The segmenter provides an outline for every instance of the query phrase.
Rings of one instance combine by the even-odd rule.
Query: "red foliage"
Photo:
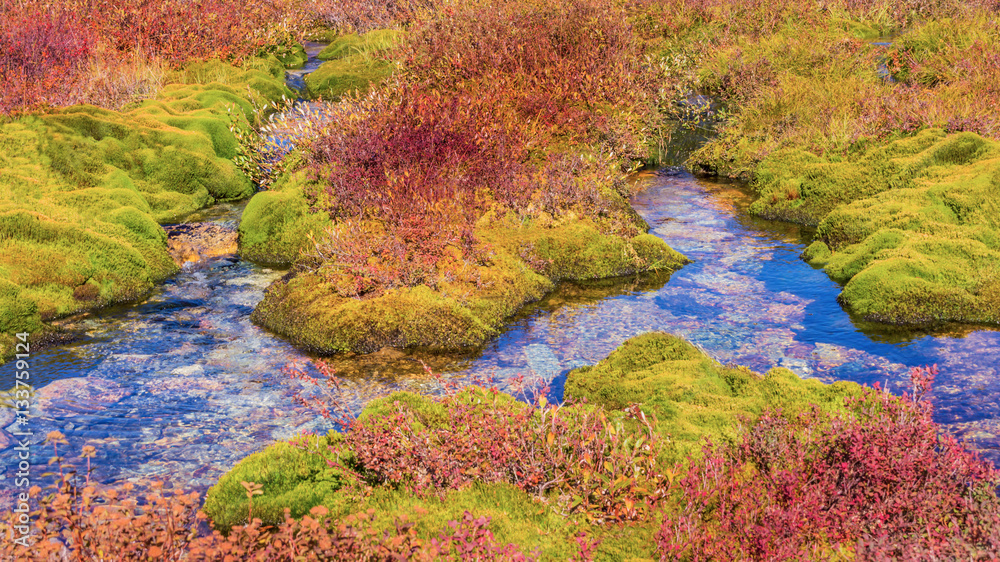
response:
[[[264,0],[247,3],[233,0],[75,0],[73,9],[82,23],[98,31],[103,39],[120,51],[138,50],[154,56],[160,56],[172,64],[178,64],[189,60],[215,57],[238,58],[254,53],[285,37],[275,36],[274,31],[292,5],[288,0]]]
[[[233,0],[66,0],[54,5],[44,0],[0,0],[0,71],[4,87],[0,92],[0,113],[24,112],[48,105],[57,106],[79,101],[78,89],[87,76],[88,68],[94,56],[114,59],[137,53],[153,61],[162,61],[177,66],[189,60],[217,57],[235,59],[254,54],[269,46],[289,40],[293,31],[289,18],[295,11],[293,0],[265,0],[249,3]],[[107,64],[114,64],[116,60],[103,60]]]
[[[566,513],[581,512],[598,521],[622,521],[639,519],[649,514],[667,490],[667,480],[656,468],[661,444],[659,435],[638,407],[626,409],[627,417],[639,430],[627,430],[622,420],[609,419],[603,411],[548,406],[544,401],[534,407],[500,398],[494,391],[472,391],[441,399],[447,419],[430,422],[404,404],[394,403],[395,412],[356,423],[345,439],[359,466],[359,473],[370,483],[405,487],[418,492],[465,487],[473,482],[509,482],[529,493],[542,498],[555,489],[560,495],[558,507]]]
[[[74,86],[72,76],[87,63],[95,41],[95,35],[84,26],[61,13],[35,8],[26,8],[22,10],[5,10],[4,17],[0,19],[0,81],[4,82],[0,93],[0,114],[45,103],[53,103],[69,93]]]
[[[666,519],[657,538],[663,559],[729,559],[779,560],[829,556],[841,549],[852,550],[862,559],[911,559],[907,554],[932,553],[939,559],[984,559],[1000,551],[1000,509],[995,492],[1000,473],[939,429],[931,419],[932,408],[925,398],[936,369],[915,369],[911,373],[917,393],[896,398],[876,388],[846,403],[847,413],[828,416],[815,411],[790,421],[776,413],[765,414],[760,421],[746,431],[738,444],[728,447],[710,446],[679,484],[685,504],[680,516]]]

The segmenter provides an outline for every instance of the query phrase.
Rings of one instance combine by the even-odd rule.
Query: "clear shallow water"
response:
[[[518,373],[550,381],[557,396],[569,369],[599,361],[627,338],[651,330],[664,330],[688,338],[720,361],[744,364],[759,371],[782,365],[805,377],[888,383],[892,389],[901,390],[909,366],[936,363],[942,369],[935,392],[938,419],[1000,465],[1000,381],[996,364],[1000,356],[1000,332],[968,329],[945,335],[863,330],[836,302],[839,286],[798,258],[810,234],[794,226],[754,219],[744,213],[752,197],[738,185],[698,180],[686,174],[666,175],[645,174],[633,203],[652,225],[654,233],[696,261],[668,279],[643,278],[583,285],[567,284],[520,315],[500,338],[474,357],[448,357],[388,350],[366,357],[341,356],[332,362],[345,377],[398,387],[433,390],[436,384],[424,374],[419,358],[447,376],[487,375],[497,379],[502,388]],[[324,431],[326,424],[292,400],[304,384],[281,373],[282,366],[310,360],[285,342],[250,324],[248,316],[268,285],[284,273],[226,256],[187,266],[142,303],[66,321],[65,326],[82,334],[79,342],[32,353],[32,370],[40,389],[30,424],[38,442],[52,429],[66,433],[71,455],[87,444],[98,446],[97,476],[101,481],[168,479],[175,485],[203,490],[245,455],[301,431]],[[237,205],[198,217],[234,229],[240,209]],[[0,490],[13,486],[14,460],[9,443],[0,456],[6,480],[0,480]],[[35,444],[32,461],[40,474],[52,451]]]
[[[881,382],[897,392],[907,389],[909,366],[939,364],[940,371],[934,393],[937,419],[1000,466],[1000,332],[961,327],[932,334],[894,329],[855,320],[835,301],[841,287],[799,257],[813,233],[798,226],[752,218],[745,211],[754,198],[740,185],[695,179],[687,174],[646,174],[638,180],[646,186],[633,200],[633,206],[648,220],[654,233],[696,262],[685,266],[661,287],[603,293],[599,288],[567,285],[523,315],[511,329],[466,368],[475,372],[490,372],[502,380],[525,370],[552,381],[557,393],[569,369],[599,361],[628,337],[652,330],[662,330],[685,337],[722,362],[744,364],[762,373],[775,366],[787,367],[802,377],[814,377],[826,381],[849,380],[867,384]]]

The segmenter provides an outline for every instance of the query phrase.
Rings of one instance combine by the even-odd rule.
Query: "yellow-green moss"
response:
[[[264,494],[253,499],[253,516],[269,524],[279,524],[284,521],[284,508],[290,508],[292,517],[302,517],[313,507],[321,504],[340,489],[345,483],[342,471],[329,466],[322,455],[340,437],[335,435],[330,438],[308,437],[296,445],[284,442],[277,443],[244,459],[232,470],[225,475],[208,492],[204,508],[211,516],[217,528],[227,532],[232,526],[246,523],[250,508],[242,482],[252,482],[262,485]]]
[[[490,264],[476,266],[478,283],[442,281],[433,289],[425,285],[391,290],[371,298],[348,298],[340,296],[332,282],[313,272],[294,273],[272,285],[252,315],[253,321],[305,348],[322,353],[349,351],[368,353],[386,346],[458,350],[479,346],[498,334],[505,320],[529,302],[536,301],[553,289],[557,281],[593,279],[628,275],[647,270],[675,270],[688,260],[652,235],[640,235],[630,240],[601,233],[588,218],[555,225],[480,231],[481,238],[497,248]],[[538,271],[531,269],[522,258],[522,252],[530,252],[547,264]]]
[[[297,44],[279,46],[274,49],[274,56],[283,64],[285,68],[292,69],[297,69],[303,67],[308,60],[308,55],[303,45]]]
[[[312,213],[304,196],[303,189],[308,181],[304,170],[296,173],[284,175],[268,190],[260,192],[253,196],[243,212],[239,227],[239,240],[241,257],[255,261],[276,264],[289,264],[296,260],[302,250],[308,247],[310,236],[320,236],[331,224],[329,217],[322,213]]]
[[[387,79],[393,73],[394,64],[384,58],[386,53],[400,42],[404,32],[391,29],[374,30],[362,35],[352,34],[339,37],[318,54],[317,58],[326,61],[316,70],[304,77],[309,92],[312,96],[327,99],[336,99],[355,91],[363,92]]]
[[[914,136],[873,147],[845,158],[822,158],[795,151],[777,152],[762,163],[757,182],[761,197],[750,209],[762,215],[819,224],[817,239],[803,254],[813,265],[824,266],[829,276],[845,284],[841,299],[853,311],[870,320],[904,324],[922,324],[955,321],[982,323],[1000,323],[1000,307],[996,298],[1000,265],[1000,144],[971,133],[949,134],[932,128]],[[798,197],[793,200],[782,195],[792,189]]]
[[[794,413],[816,405],[826,408],[839,408],[845,396],[859,391],[860,387],[854,383],[842,382],[826,385],[816,380],[801,379],[788,369],[774,368],[762,376],[742,367],[724,367],[681,338],[663,333],[650,333],[627,340],[607,358],[594,366],[577,369],[569,373],[565,386],[565,397],[580,398],[614,411],[633,403],[641,404],[645,411],[655,413],[660,431],[670,438],[669,462],[679,461],[698,451],[705,437],[719,442],[736,436],[736,419],[742,417],[753,419],[766,409],[781,409],[787,413]]]
[[[394,64],[388,61],[375,58],[371,55],[360,54],[332,60],[325,62],[316,70],[305,77],[305,81],[309,92],[312,96],[325,99],[336,100],[347,94],[357,91],[365,92],[374,85],[378,85],[392,75],[394,68]]]
[[[274,57],[253,60],[240,69],[218,61],[199,62],[173,74],[159,95],[120,113],[82,104],[35,116],[27,116],[0,126],[0,283],[7,288],[0,297],[0,325],[6,334],[22,330],[37,334],[47,330],[43,320],[120,301],[138,298],[177,269],[166,250],[166,235],[158,223],[171,221],[218,201],[245,198],[253,192],[252,184],[231,161],[238,148],[230,127],[229,108],[235,108],[234,117],[245,121],[254,115],[250,97],[265,102],[289,93],[283,82],[283,68]],[[13,351],[4,338],[0,357],[7,357]]]
[[[366,55],[384,52],[398,45],[403,36],[403,31],[392,29],[382,29],[371,31],[362,35],[354,34],[348,34],[336,38],[318,54],[317,58],[325,61],[346,58],[357,55]]]

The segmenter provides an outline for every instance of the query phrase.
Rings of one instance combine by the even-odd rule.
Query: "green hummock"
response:
[[[949,134],[933,129],[844,157],[821,158],[800,150],[779,151],[763,161],[755,183],[761,197],[750,209],[759,215],[819,225],[816,240],[805,252],[806,260],[825,269],[832,278],[845,284],[841,299],[853,311],[867,319],[898,324],[932,324],[951,321],[1000,324],[1000,144],[971,133]]]
[[[27,332],[39,338],[49,331],[45,320],[142,296],[177,269],[167,252],[165,233],[158,223],[173,221],[215,202],[249,197],[254,186],[232,162],[238,144],[229,127],[233,117],[244,123],[254,116],[250,96],[266,102],[290,94],[283,82],[283,67],[274,57],[252,60],[242,69],[215,60],[192,65],[167,77],[168,84],[157,97],[120,113],[82,104],[0,124],[0,358],[12,354],[13,332]]]
[[[633,403],[641,404],[644,411],[656,414],[659,430],[670,438],[672,456],[666,461],[675,462],[697,453],[704,438],[710,438],[718,442],[735,437],[736,421],[739,417],[755,418],[767,409],[780,409],[785,413],[794,415],[816,405],[828,410],[839,408],[845,396],[860,391],[858,384],[842,381],[827,385],[815,379],[801,379],[788,369],[774,368],[762,376],[742,366],[725,367],[682,338],[663,333],[649,333],[629,339],[596,366],[579,368],[569,373],[564,391],[567,398],[583,399],[611,410],[619,410]]]
[[[477,231],[477,235],[496,249],[489,264],[479,265],[458,262],[443,264],[456,273],[452,278],[444,274],[433,289],[427,285],[393,289],[372,298],[347,298],[339,295],[334,280],[313,271],[294,272],[270,287],[252,315],[253,321],[307,349],[322,353],[352,351],[366,354],[385,347],[415,347],[445,351],[455,351],[479,346],[498,334],[505,320],[526,304],[543,298],[560,280],[583,280],[625,276],[647,271],[676,270],[689,260],[654,236],[645,234],[628,239],[602,234],[590,219],[577,219],[560,224],[519,227],[492,227]],[[279,210],[293,208],[276,205],[271,217],[294,216],[285,223],[297,232],[315,226],[310,214]],[[295,238],[278,232],[277,242],[255,246],[286,249]],[[520,255],[529,247],[544,266],[533,270]],[[242,240],[255,240],[256,233],[245,220],[241,227]],[[267,224],[280,224],[280,217]],[[258,216],[255,207],[252,222]]]
[[[658,517],[625,525],[600,526],[576,515],[563,516],[552,507],[559,502],[540,503],[511,484],[475,485],[459,490],[421,495],[377,485],[365,499],[342,489],[348,477],[342,469],[329,466],[317,451],[351,469],[361,469],[340,434],[332,433],[326,437],[308,437],[298,446],[280,442],[244,459],[209,490],[204,509],[218,529],[225,531],[246,521],[248,510],[244,481],[263,485],[263,494],[253,499],[253,514],[267,523],[281,523],[285,507],[297,518],[318,504],[328,507],[335,518],[374,509],[375,525],[388,529],[400,517],[410,521],[421,536],[435,536],[447,521],[459,519],[465,511],[492,518],[490,528],[500,544],[513,543],[526,549],[539,549],[543,559],[564,560],[577,553],[574,538],[579,532],[601,539],[596,559],[607,560],[649,559],[655,557],[655,534],[662,520]],[[814,380],[801,380],[785,369],[775,369],[762,376],[741,367],[725,368],[682,339],[660,332],[630,339],[598,365],[571,371],[566,387],[567,396],[588,397],[589,403],[563,407],[578,409],[605,406],[611,416],[622,415],[612,411],[635,401],[659,419],[658,429],[670,438],[672,458],[661,461],[669,464],[689,453],[697,453],[705,437],[722,440],[733,435],[741,418],[754,419],[766,408],[782,408],[790,414],[815,404],[826,410],[839,408],[844,397],[861,391],[857,384],[840,382],[828,386]],[[427,427],[448,423],[444,406],[431,399],[404,391],[368,403],[359,418],[371,422],[402,408],[410,409]],[[491,402],[482,389],[469,388],[458,397],[465,403]],[[503,393],[497,399],[513,408],[525,406]]]
[[[288,265],[295,261],[301,251],[306,248],[311,237],[319,237],[332,223],[327,215],[311,211],[302,189],[308,181],[305,170],[291,174],[282,175],[267,191],[262,191],[253,196],[244,210],[239,226],[240,253],[242,257],[258,262],[284,265]]]
[[[317,58],[327,61],[316,70],[305,77],[308,90],[313,96],[328,99],[336,99],[355,91],[365,92],[373,85],[381,83],[392,74],[394,67],[393,63],[382,58],[383,54],[397,45],[403,32],[396,30],[375,30],[362,35],[352,34],[339,37],[318,54]]]

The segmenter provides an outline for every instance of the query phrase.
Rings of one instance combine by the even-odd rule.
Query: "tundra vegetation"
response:
[[[230,0],[146,2],[1,0],[0,71],[10,86],[0,96],[0,332],[46,334],[49,318],[136,297],[173,272],[160,225],[217,201],[251,197],[239,228],[243,257],[292,267],[255,309],[253,320],[306,348],[326,352],[412,346],[447,349],[475,347],[498,333],[507,317],[560,282],[675,270],[687,260],[654,236],[628,204],[626,174],[647,160],[699,94],[716,100],[715,135],[689,159],[696,171],[746,178],[759,195],[752,213],[819,227],[804,257],[843,283],[844,306],[869,319],[902,324],[997,323],[1000,306],[1000,156],[996,113],[1000,50],[996,0],[770,0],[519,0],[265,1],[248,8]],[[629,340],[602,362],[569,373],[563,405],[480,387],[450,388],[435,398],[400,392],[372,400],[360,414],[336,417],[343,431],[280,442],[248,457],[211,488],[203,506],[197,496],[158,489],[138,500],[132,490],[89,482],[89,447],[70,466],[58,432],[48,436],[61,476],[33,514],[37,558],[152,560],[439,559],[992,559],[1000,552],[1000,473],[937,428],[928,396],[935,368],[913,367],[911,392],[898,396],[844,382],[825,385],[777,368],[763,374],[717,363],[687,342],[666,334],[648,334]],[[296,143],[274,145],[267,113],[293,94],[283,84],[283,68],[302,65],[305,36],[330,41],[303,93],[330,101],[299,129],[282,131]],[[318,412],[346,412],[335,394]],[[0,553],[25,556],[7,540]]]

